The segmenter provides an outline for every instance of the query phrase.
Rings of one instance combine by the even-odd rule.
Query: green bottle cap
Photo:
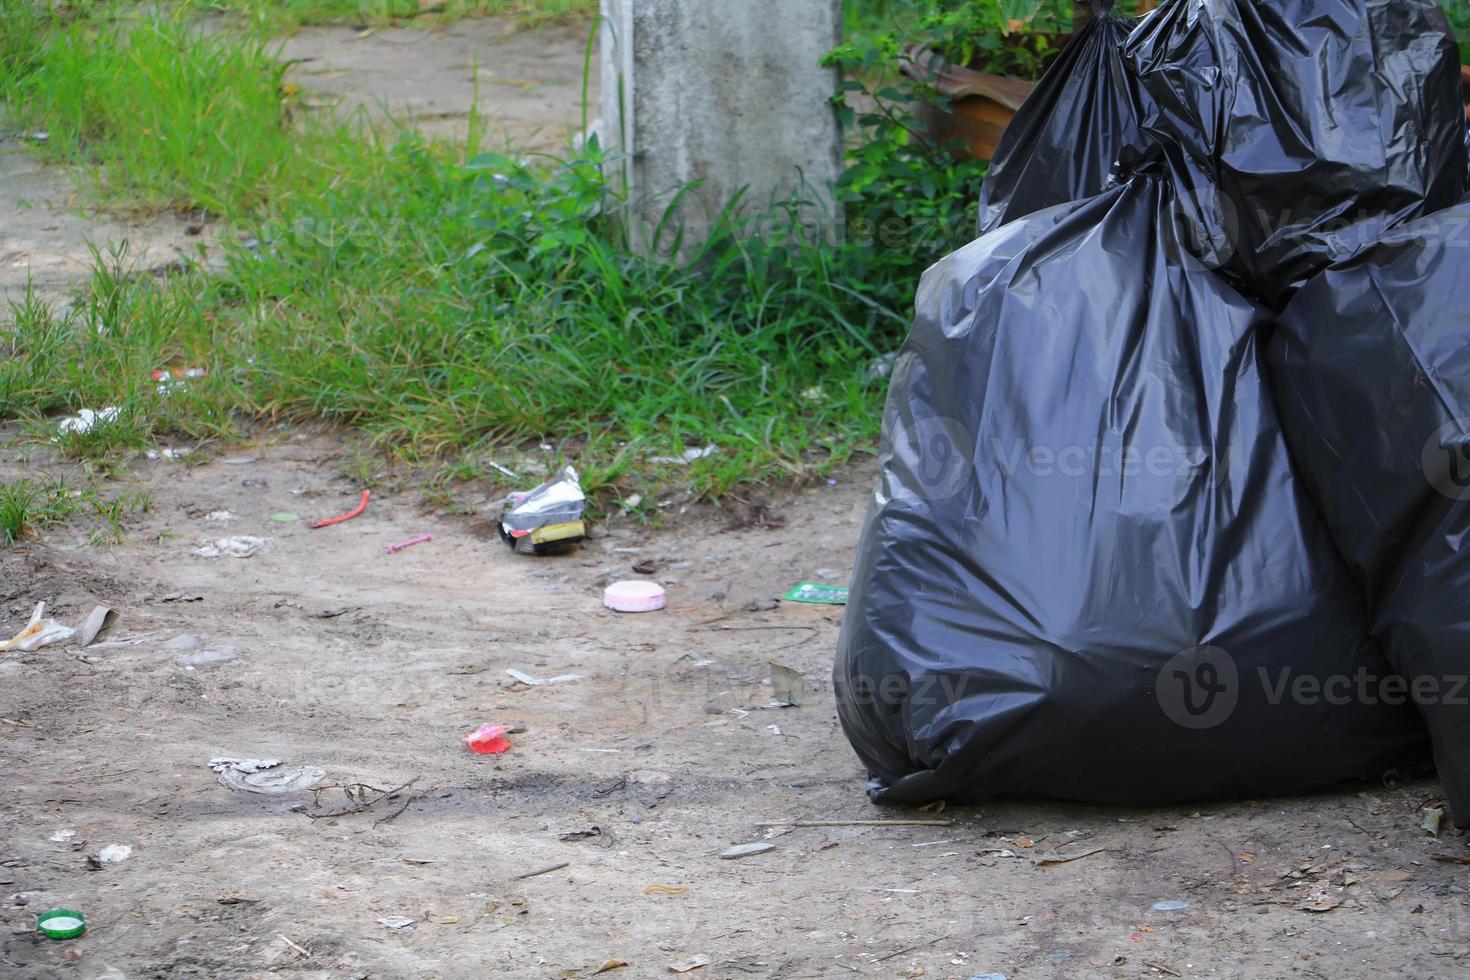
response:
[[[82,935],[86,929],[85,916],[79,911],[62,908],[56,908],[37,916],[37,928],[42,934],[54,940],[64,940],[76,938]]]

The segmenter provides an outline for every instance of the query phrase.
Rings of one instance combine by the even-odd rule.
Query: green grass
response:
[[[598,0],[441,0],[426,3],[419,0],[192,0],[204,8],[242,15],[252,23],[275,33],[287,32],[303,25],[332,24],[378,26],[391,23],[430,27],[468,16],[494,16],[513,17],[523,26],[532,27],[549,22],[573,19],[584,20],[598,15]]]
[[[734,216],[685,265],[643,258],[624,248],[611,215],[620,205],[604,182],[595,146],[583,157],[521,159],[308,116],[294,116],[266,42],[229,33],[202,34],[179,15],[141,17],[99,7],[93,15],[54,25],[16,59],[25,66],[0,87],[20,125],[52,134],[41,152],[88,172],[94,199],[113,207],[205,209],[221,223],[226,254],[221,268],[159,280],[132,268],[127,254],[101,255],[80,303],[58,313],[27,297],[0,324],[0,418],[23,418],[35,438],[49,439],[59,413],[118,405],[119,421],[59,444],[74,456],[114,459],[157,444],[239,437],[261,422],[324,420],[354,428],[368,445],[408,462],[506,481],[488,465],[576,459],[591,490],[613,482],[647,494],[675,484],[717,494],[745,481],[809,479],[870,448],[876,438],[884,383],[868,378],[868,363],[895,345],[904,328],[890,260],[880,267],[869,244],[833,248],[769,233],[745,239]],[[208,376],[161,395],[148,374],[165,363],[208,367]],[[721,452],[684,469],[647,461],[711,443]],[[933,257],[915,254],[905,278]]]
[[[10,547],[44,529],[66,523],[79,517],[90,517],[94,523],[90,537],[93,543],[122,540],[124,523],[129,517],[150,509],[152,501],[148,491],[126,492],[105,500],[94,485],[73,487],[62,478],[44,473],[40,479],[0,482],[0,547]]]

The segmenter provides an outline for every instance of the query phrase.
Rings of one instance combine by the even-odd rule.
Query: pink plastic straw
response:
[[[432,535],[426,534],[397,544],[391,545],[386,549],[388,553],[393,554],[418,544],[425,543],[432,540]]]

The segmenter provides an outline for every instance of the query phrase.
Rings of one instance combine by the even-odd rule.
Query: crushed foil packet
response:
[[[517,553],[543,555],[566,551],[586,537],[586,526],[583,520],[586,499],[576,470],[570,464],[559,471],[552,480],[526,493],[511,495],[499,523],[502,537]]]

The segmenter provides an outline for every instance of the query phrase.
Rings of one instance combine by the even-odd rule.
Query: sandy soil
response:
[[[1426,835],[1417,808],[1440,793],[1435,783],[1350,788],[1335,795],[1144,811],[1012,803],[944,812],[952,827],[761,828],[760,821],[931,818],[870,808],[859,769],[837,726],[828,673],[841,610],[767,602],[797,580],[846,577],[866,496],[867,472],[778,502],[786,527],[731,529],[728,515],[694,512],[659,532],[621,525],[568,558],[517,557],[492,538],[487,519],[427,512],[411,495],[380,494],[359,520],[318,532],[270,516],[334,514],[354,502],[359,488],[332,474],[336,443],[313,437],[229,450],[250,463],[141,463],[118,489],[150,488],[155,504],[117,547],[79,546],[80,526],[0,555],[0,634],[20,627],[40,599],[69,622],[100,601],[121,611],[104,640],[144,642],[89,652],[64,647],[0,656],[0,824],[6,828],[0,862],[0,971],[9,976],[565,977],[626,961],[612,975],[652,978],[701,955],[707,977],[927,976],[1465,976],[1470,954],[1465,875],[1463,838]],[[327,784],[411,788],[358,814],[311,820],[348,802],[341,792],[268,799],[223,788],[205,763],[221,754],[324,767]],[[672,606],[660,614],[621,617],[600,608],[599,585],[642,559],[656,560]],[[89,935],[64,944],[36,937],[31,915],[57,905],[87,912]],[[809,691],[802,707],[765,710],[771,659],[801,671]],[[460,737],[483,722],[524,724],[508,755],[475,757]],[[228,534],[267,537],[266,550],[248,559],[194,557],[200,540]],[[182,634],[238,651],[234,661],[189,668],[169,643]],[[585,679],[530,689],[510,680],[505,669]],[[128,860],[91,870],[87,857],[114,843],[134,848]],[[730,845],[765,841],[775,849],[740,861],[719,858]],[[386,545],[426,531],[435,540],[390,557]],[[1105,848],[1070,864],[1038,865],[1041,856]],[[379,924],[390,915],[416,920],[401,930]]]
[[[349,113],[361,110],[378,119],[385,113],[430,135],[452,139],[466,138],[472,106],[480,113],[487,147],[509,143],[523,150],[550,152],[564,150],[570,137],[582,128],[584,63],[591,24],[563,25],[528,31],[517,30],[513,21],[492,18],[461,21],[433,30],[410,28],[361,31],[337,27],[303,29],[285,43],[282,56],[294,63],[288,78],[303,88],[310,104]],[[599,116],[599,86],[594,53],[588,93],[588,123]]]
[[[62,302],[77,282],[88,275],[93,261],[88,244],[95,245],[103,254],[127,242],[129,260],[139,269],[155,268],[185,258],[200,259],[200,249],[211,237],[207,229],[188,215],[165,215],[132,222],[123,216],[99,214],[82,206],[77,178],[61,170],[44,167],[20,140],[0,132],[0,318],[8,318],[9,304],[23,299],[28,281],[42,298],[51,303]]]

